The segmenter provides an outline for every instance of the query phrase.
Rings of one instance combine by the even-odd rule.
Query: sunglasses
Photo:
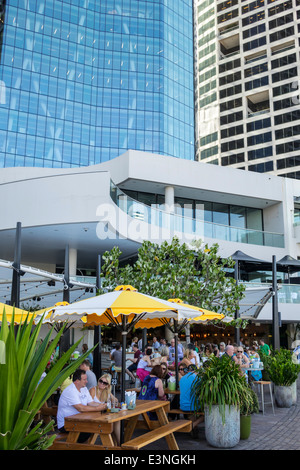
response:
[[[99,383],[103,384],[104,385],[109,385],[108,382],[103,381],[102,379],[99,379]]]
[[[238,353],[243,353],[243,351],[241,350],[237,350]]]

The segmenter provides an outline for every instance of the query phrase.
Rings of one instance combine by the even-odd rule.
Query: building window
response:
[[[273,152],[272,147],[265,147],[263,148],[256,149],[254,150],[248,151],[248,160],[255,160],[257,159],[269,157],[273,155]]]
[[[248,146],[263,144],[263,143],[270,142],[272,139],[272,132],[269,132],[265,133],[261,133],[247,137],[247,142]]]
[[[261,173],[272,171],[273,171],[273,162],[265,162],[254,165],[249,165],[248,169],[251,171]]]

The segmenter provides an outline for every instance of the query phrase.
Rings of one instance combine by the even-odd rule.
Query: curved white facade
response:
[[[70,251],[71,276],[76,275],[76,269],[96,269],[97,256],[116,245],[120,247],[124,259],[135,255],[140,244],[145,239],[156,242],[171,239],[174,234],[186,243],[198,237],[209,244],[219,243],[221,256],[227,257],[240,250],[251,256],[270,262],[275,254],[277,261],[288,254],[296,258],[300,256],[298,226],[294,224],[294,212],[300,192],[300,182],[263,174],[250,173],[231,168],[225,168],[130,150],[118,158],[100,165],[79,169],[46,169],[16,168],[0,170],[1,223],[0,228],[0,260],[14,261],[15,232],[17,221],[22,223],[22,263],[55,273],[57,268],[64,266],[66,245]],[[188,198],[260,209],[263,217],[263,244],[242,243],[229,238],[210,238],[205,235],[203,222],[173,215],[172,197]],[[157,194],[162,198],[167,197],[164,210],[153,208],[131,200],[131,205],[127,204],[124,192],[132,190]],[[225,227],[229,234],[234,227]],[[288,315],[294,320],[295,312]],[[263,314],[268,312],[265,306]]]

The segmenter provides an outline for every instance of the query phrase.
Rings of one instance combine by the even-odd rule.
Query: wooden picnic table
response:
[[[172,422],[168,421],[167,413],[169,410],[169,402],[157,400],[136,400],[136,409],[130,410],[122,410],[116,413],[84,412],[73,415],[65,418],[64,428],[68,432],[65,442],[58,440],[51,446],[50,450],[81,450],[85,449],[102,450],[126,449],[137,450],[163,437],[165,437],[170,450],[179,450],[175,437],[173,433],[178,430],[185,432],[189,432],[192,428],[189,420],[179,420]],[[149,426],[147,432],[136,438],[132,439],[132,436],[137,424],[139,416],[142,416],[146,424],[150,422],[147,412],[156,412],[159,426],[154,429]],[[113,429],[113,423],[126,421],[123,443],[121,447],[116,446],[112,437]],[[77,442],[81,432],[92,434],[87,443],[82,444]],[[100,437],[102,445],[96,444],[97,437]]]

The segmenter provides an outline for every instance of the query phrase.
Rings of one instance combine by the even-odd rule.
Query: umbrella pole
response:
[[[125,379],[126,361],[126,357],[127,337],[127,332],[128,334],[127,327],[127,319],[125,315],[123,315],[122,322],[122,361],[121,382],[121,402],[125,402]]]
[[[176,390],[179,390],[179,381],[178,362],[178,333],[177,322],[178,321],[174,320],[174,324],[175,330],[174,334],[175,344],[175,370],[176,386]]]
[[[122,324],[122,359],[121,380],[121,396],[120,403],[125,402],[125,380],[126,360],[126,355],[127,337],[127,333],[128,333],[126,328],[127,320],[125,316],[126,315],[123,315]],[[122,419],[121,423],[120,442],[121,445],[124,441],[124,422]]]

